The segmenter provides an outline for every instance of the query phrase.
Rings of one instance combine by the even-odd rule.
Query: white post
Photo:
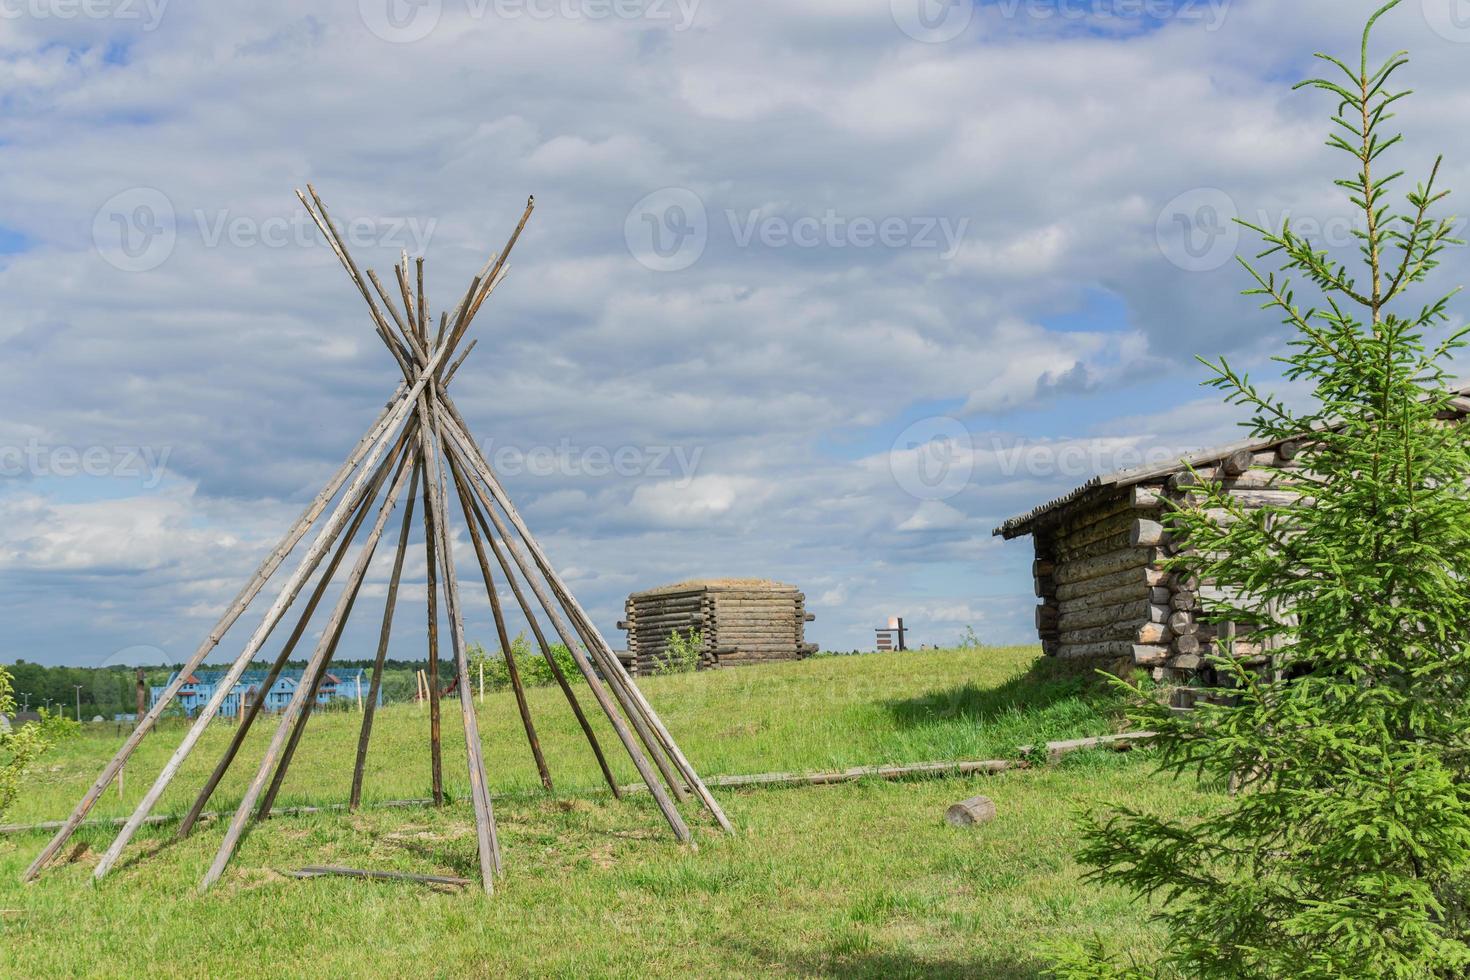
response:
[[[479,678],[479,703],[483,706],[485,693],[484,682],[484,664],[482,659],[478,664]]]

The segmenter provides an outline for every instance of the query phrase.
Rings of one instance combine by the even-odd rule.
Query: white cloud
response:
[[[155,31],[122,20],[1,20],[0,247],[18,237],[27,247],[0,258],[9,405],[0,443],[167,448],[173,482],[90,500],[81,486],[23,476],[0,485],[6,655],[76,657],[140,642],[182,655],[382,405],[395,380],[353,288],[321,244],[211,244],[203,232],[227,217],[257,228],[301,219],[290,190],[312,180],[340,219],[416,220],[426,229],[433,307],[448,307],[535,193],[539,205],[505,283],[475,326],[481,345],[454,386],[479,438],[509,445],[699,452],[691,480],[649,465],[630,476],[526,475],[506,478],[554,557],[575,563],[586,603],[608,623],[631,588],[698,574],[760,574],[795,581],[823,602],[813,635],[835,646],[869,642],[874,608],[901,602],[940,631],[983,620],[989,639],[1029,636],[1028,548],[991,542],[987,527],[1085,479],[1095,462],[1229,436],[1233,417],[1197,392],[1194,353],[1228,351],[1255,363],[1281,328],[1240,297],[1237,269],[1190,273],[1170,264],[1155,236],[1162,206],[1195,187],[1223,188],[1242,216],[1294,214],[1331,221],[1342,206],[1322,190],[1343,166],[1323,147],[1325,102],[1287,89],[1315,48],[1351,49],[1357,19],[1329,0],[1232,2],[1216,31],[1198,23],[1112,24],[1098,33],[978,6],[969,32],[947,44],[918,44],[896,27],[886,3],[700,3],[687,27],[636,21],[473,17],[455,4],[422,42],[395,45],[371,34],[352,3],[319,9],[272,0],[252,5],[168,4]],[[1462,71],[1465,52],[1407,11],[1383,24],[1382,47],[1414,49],[1409,79],[1421,93],[1401,106],[1416,171],[1443,149],[1449,186],[1470,183],[1470,92]],[[974,436],[974,478],[955,496],[923,503],[902,491],[887,455],[892,440],[918,415],[959,415]],[[825,218],[840,222],[965,222],[957,256],[922,247],[741,245],[730,220]],[[679,273],[654,273],[635,262],[623,237],[631,206],[665,186],[695,191],[708,214],[708,243],[700,260]],[[99,207],[132,186],[159,189],[174,210],[176,240],[165,262],[146,274],[117,270],[93,246]],[[1002,448],[1020,443],[1083,459],[1083,464],[1004,466]],[[388,273],[401,244],[386,232],[357,251],[358,262]],[[1444,278],[1464,280],[1466,253],[1453,253]],[[135,232],[159,215],[125,212]],[[381,554],[366,596],[380,599]]]

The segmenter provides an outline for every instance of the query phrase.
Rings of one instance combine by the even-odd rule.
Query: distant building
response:
[[[805,609],[805,595],[794,586],[763,579],[711,579],[685,582],[632,594],[625,603],[626,618],[617,625],[628,633],[628,652],[618,657],[634,675],[653,673],[666,666],[674,654],[670,636],[691,637],[697,654],[697,670],[801,659],[815,654],[818,645],[805,642],[804,624],[816,618]]]
[[[226,717],[237,717],[241,711],[263,697],[263,709],[268,712],[279,712],[287,707],[302,680],[303,670],[283,670],[267,691],[262,692],[261,687],[268,678],[268,670],[247,670],[231,688],[221,704],[219,715]],[[336,700],[356,701],[360,693],[364,699],[369,693],[371,676],[369,671],[359,668],[328,672],[322,680],[315,701],[316,707],[323,707]],[[186,678],[177,699],[186,716],[192,717],[213,698],[228,671],[214,671],[195,671]],[[179,675],[176,671],[166,685],[151,687],[151,703],[156,703],[168,685],[172,685]],[[382,698],[380,689],[377,701],[381,706]]]

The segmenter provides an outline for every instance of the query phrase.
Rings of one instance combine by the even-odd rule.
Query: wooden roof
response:
[[[1189,467],[1198,467],[1217,463],[1234,453],[1244,450],[1254,452],[1272,449],[1301,435],[1269,440],[1244,440],[1196,451],[1169,463],[1123,470],[1094,477],[1086,483],[1023,514],[1010,518],[991,532],[1008,540],[1031,533],[1037,524],[1076,505],[1101,499],[1116,491],[1144,483],[1160,481]],[[1463,417],[1470,412],[1470,385],[1460,385],[1455,390],[1456,397],[1451,399],[1451,407]]]
[[[711,578],[690,580],[633,593],[632,598],[660,595],[711,590],[717,591],[728,589],[767,591],[775,592],[798,591],[795,586],[767,579],[753,578]]]

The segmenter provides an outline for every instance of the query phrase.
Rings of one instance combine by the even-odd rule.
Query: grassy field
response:
[[[723,837],[697,814],[699,850],[677,846],[646,795],[619,802],[610,798],[556,688],[532,691],[532,703],[557,785],[556,795],[541,793],[509,695],[488,695],[479,717],[507,870],[494,896],[343,879],[294,880],[279,871],[319,863],[475,877],[477,864],[457,712],[445,712],[446,780],[456,802],[444,809],[381,809],[276,818],[250,832],[221,884],[202,899],[194,891],[223,834],[217,821],[176,842],[170,827],[146,828],[112,876],[94,889],[88,882],[106,831],[82,830],[68,851],[71,860],[28,887],[15,883],[45,834],[0,837],[0,976],[401,974],[405,976],[650,975],[1038,976],[1046,941],[1101,932],[1114,946],[1146,952],[1154,937],[1129,899],[1078,882],[1069,813],[1089,801],[1125,800],[1176,813],[1205,812],[1211,797],[1149,773],[1147,754],[1089,754],[1053,767],[986,777],[717,793],[739,832]],[[641,684],[697,768],[707,775],[1014,755],[1019,744],[1112,731],[1117,704],[1038,664],[1035,649],[986,649],[812,660],[729,672],[646,679]],[[315,717],[278,804],[341,801],[348,791],[357,714]],[[370,800],[427,794],[427,719],[412,705],[381,714],[367,779]],[[51,754],[7,821],[63,818],[122,736],[93,732]],[[95,815],[124,815],[181,735],[173,728],[150,737],[131,764],[123,798],[111,791]],[[212,730],[158,810],[185,810],[231,731]],[[981,829],[960,831],[942,821],[947,804],[982,791],[997,800],[1000,816]],[[224,808],[237,799],[254,766],[227,779],[214,802]],[[259,731],[241,760],[257,759],[268,733]],[[633,782],[632,765],[618,759],[619,775]]]

